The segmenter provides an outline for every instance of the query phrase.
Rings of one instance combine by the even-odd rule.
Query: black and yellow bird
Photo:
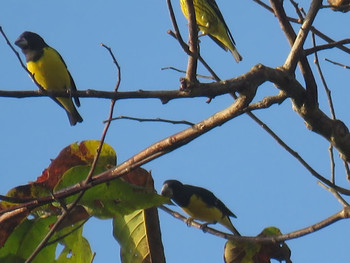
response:
[[[161,190],[161,195],[166,196],[170,198],[186,212],[190,216],[189,221],[195,219],[206,222],[210,224],[220,223],[235,234],[240,235],[236,228],[233,225],[229,217],[236,217],[213,193],[206,189],[200,187],[189,185],[183,184],[176,180],[168,180],[165,181]]]
[[[195,11],[196,22],[199,29],[203,34],[203,35],[207,35],[222,48],[226,51],[230,50],[236,61],[237,62],[241,61],[242,57],[237,50],[235,46],[235,42],[231,33],[215,0],[193,0],[193,4]],[[187,20],[189,17],[188,10],[186,0],[180,0],[181,9]]]
[[[64,61],[59,53],[45,42],[42,37],[35,33],[27,31],[20,35],[15,44],[20,47],[26,58],[27,68],[32,74],[37,83],[44,89],[50,91],[76,91],[76,87],[73,79]],[[68,116],[71,125],[74,125],[78,122],[82,122],[83,120],[75,107],[71,98],[65,97],[52,97],[53,100],[57,102],[60,106],[64,108]],[[74,97],[75,104],[79,107],[80,105],[79,97]]]

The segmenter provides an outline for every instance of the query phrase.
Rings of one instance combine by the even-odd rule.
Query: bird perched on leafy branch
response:
[[[189,185],[183,184],[176,180],[168,180],[163,183],[161,191],[161,195],[166,196],[170,198],[186,212],[191,217],[188,219],[188,223],[195,219],[206,222],[210,224],[220,223],[235,234],[240,235],[236,228],[233,225],[229,217],[236,217],[213,193],[206,189],[200,187]]]
[[[46,44],[42,37],[35,33],[27,31],[20,35],[20,37],[16,40],[15,44],[20,47],[26,58],[27,68],[32,74],[36,82],[44,89],[50,91],[76,91],[76,87],[72,77],[63,59],[57,51]],[[65,97],[52,97],[53,100],[57,102],[60,106],[64,108],[68,116],[71,125],[73,126],[78,122],[83,122],[82,118],[76,109],[71,98]],[[75,104],[79,107],[80,105],[79,97],[74,97]]]
[[[242,60],[241,56],[236,49],[234,40],[230,31],[223,17],[223,16],[216,3],[215,0],[193,0],[194,9],[195,9],[196,22],[198,26],[200,31],[205,35],[209,35],[216,43],[226,51],[230,50],[236,61],[238,62]],[[186,0],[180,0],[180,5],[184,15],[188,20],[188,10]]]

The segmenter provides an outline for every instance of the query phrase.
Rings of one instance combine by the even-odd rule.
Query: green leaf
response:
[[[83,228],[79,227],[77,230],[75,226],[71,226],[73,227],[68,227],[56,234],[55,237],[62,236],[68,231],[69,235],[59,241],[65,247],[55,262],[58,263],[80,263],[91,262],[93,255],[89,244],[87,240],[82,236]]]
[[[247,242],[241,242],[232,240],[228,240],[225,245],[224,256],[225,263],[255,263],[254,259],[255,255],[259,252],[261,245],[255,243]]]
[[[258,235],[261,236],[266,237],[271,236],[275,236],[282,235],[281,231],[277,227],[269,226],[271,227],[267,227]]]
[[[120,251],[121,257],[123,263],[133,263],[156,262],[160,263],[165,261],[164,252],[161,240],[158,213],[157,208],[152,208],[148,209],[134,211],[133,213],[126,215],[120,215],[116,216],[113,222],[114,229],[113,230],[114,236],[118,241],[121,247]]]
[[[51,226],[57,219],[57,217],[53,216],[46,218],[38,218],[31,220],[27,219],[15,229],[6,242],[4,247],[0,249],[0,262],[5,263],[22,263],[31,255],[38,245],[49,231]],[[70,226],[56,233],[50,240],[57,240],[57,241],[46,246],[39,252],[32,262],[34,263],[51,262],[64,263],[62,262],[73,263],[78,263],[91,262],[92,254],[88,241],[82,236],[82,227],[76,229],[76,226]],[[56,253],[56,249],[58,242],[62,243],[65,247],[58,259],[55,262]],[[65,237],[62,239],[56,239],[59,237]]]
[[[286,261],[287,263],[291,263],[290,258],[291,252],[285,242],[280,243],[273,243],[261,244],[253,242],[241,242],[232,240],[226,241],[225,248],[224,257],[225,263],[270,263],[270,259],[275,259],[281,261]],[[277,236],[282,235],[281,231],[275,227],[266,227],[257,237],[262,237]]]
[[[120,178],[119,178],[112,181],[94,186],[86,191],[79,203],[85,207],[90,214],[99,218],[111,218],[118,214],[128,214],[136,210],[148,208],[153,206],[157,206],[169,202],[168,198],[159,195],[154,192],[150,192],[148,187],[134,185],[127,182]],[[55,191],[62,189],[75,184],[85,179],[90,169],[88,166],[79,166],[71,169],[65,173],[62,179],[55,189]],[[74,201],[77,195],[66,198],[65,202],[68,204]],[[104,170],[101,168],[97,168],[95,174],[99,173]]]
[[[49,217],[47,218],[43,218],[31,220],[26,219],[25,221],[16,228],[7,240],[3,248],[0,249],[0,262],[7,262],[11,263],[16,262],[24,262],[25,259],[29,257],[47,233],[49,230],[49,226],[58,218],[54,217]],[[55,250],[56,248],[53,244],[52,246],[48,246],[42,249],[32,262],[34,263],[39,262],[53,262],[55,257]]]

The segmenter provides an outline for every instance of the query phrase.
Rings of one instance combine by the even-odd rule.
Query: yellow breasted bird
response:
[[[216,0],[193,0],[194,10],[195,8],[196,21],[200,31],[205,35],[209,35],[216,43],[226,51],[230,50],[237,63],[243,59],[236,49],[234,40],[230,31],[215,1]],[[181,9],[187,20],[188,18],[188,11],[187,7],[186,0],[180,0]]]
[[[229,217],[236,217],[213,193],[206,189],[200,187],[189,185],[183,184],[176,180],[168,180],[163,183],[161,191],[161,195],[166,196],[170,198],[178,205],[188,214],[190,215],[189,221],[196,219],[206,222],[210,224],[220,223],[235,234],[240,235],[236,228],[233,225]]]
[[[20,35],[15,44],[20,47],[26,58],[27,68],[33,75],[36,81],[43,89],[51,91],[57,90],[66,91],[76,91],[76,87],[72,77],[63,59],[57,51],[46,44],[42,37],[35,33],[27,31]],[[68,116],[71,125],[73,126],[78,122],[83,122],[82,118],[76,109],[71,98],[65,97],[52,97],[53,100],[57,102],[60,106],[64,108]],[[74,97],[75,104],[79,107],[80,105],[79,97]]]

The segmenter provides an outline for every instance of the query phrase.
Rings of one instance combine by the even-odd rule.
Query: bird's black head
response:
[[[166,180],[163,184],[162,190],[161,191],[161,195],[171,198],[173,198],[179,191],[183,186],[184,185],[180,182],[176,180]]]
[[[43,48],[48,46],[45,42],[42,37],[35,33],[27,31],[24,31],[15,42],[15,46],[16,45],[21,48],[23,53],[25,54],[30,51],[37,50],[42,50]]]
[[[161,195],[171,198],[173,201],[181,207],[184,207],[188,205],[190,198],[193,193],[189,188],[192,187],[188,185],[184,185],[180,182],[176,180],[166,180],[163,184],[162,190],[161,191]]]

